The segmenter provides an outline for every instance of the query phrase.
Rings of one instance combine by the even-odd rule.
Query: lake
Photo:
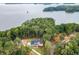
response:
[[[43,9],[50,6],[56,6],[60,4],[52,4],[48,5],[38,4],[0,4],[0,29],[1,31],[9,29],[13,27],[19,26],[24,22],[27,20],[29,20],[33,18],[42,17],[50,17],[54,19],[56,23],[56,24],[69,23],[74,23],[72,22],[76,23],[79,23],[79,12],[71,13],[67,13],[63,11],[59,11],[55,12],[57,11],[51,12],[43,12]]]

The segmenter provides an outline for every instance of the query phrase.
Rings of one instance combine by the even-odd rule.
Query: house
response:
[[[27,39],[22,39],[21,41],[21,45],[26,46],[38,47],[42,47],[43,45],[43,41],[39,39],[34,38],[30,41]]]
[[[32,39],[31,44],[31,46],[38,47],[42,47],[43,45],[43,41],[39,39]]]

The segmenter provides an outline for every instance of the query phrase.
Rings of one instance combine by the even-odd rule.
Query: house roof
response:
[[[35,39],[31,41],[31,44],[38,44],[38,43],[42,44],[43,43],[42,40],[37,40]]]

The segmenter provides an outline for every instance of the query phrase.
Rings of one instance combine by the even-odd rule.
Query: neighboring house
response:
[[[22,39],[21,42],[22,45],[27,46],[31,44],[29,42],[28,39]]]
[[[31,46],[38,47],[42,47],[43,45],[43,41],[39,39],[32,39],[31,44]]]

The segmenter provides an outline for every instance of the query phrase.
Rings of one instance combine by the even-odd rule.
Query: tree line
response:
[[[25,37],[29,37],[27,38],[32,37],[38,37],[43,38],[44,36],[49,37],[54,36],[56,33],[61,33],[65,32],[65,33],[69,34],[76,31],[77,32],[79,32],[79,24],[74,23],[70,23],[64,24],[56,25],[54,19],[50,18],[36,18],[34,19],[28,20],[22,24],[22,25],[15,28],[12,28],[8,30],[4,31],[0,31],[0,37],[6,37],[12,40],[13,40],[17,37],[21,38]],[[49,39],[50,39],[51,38],[49,38]]]

